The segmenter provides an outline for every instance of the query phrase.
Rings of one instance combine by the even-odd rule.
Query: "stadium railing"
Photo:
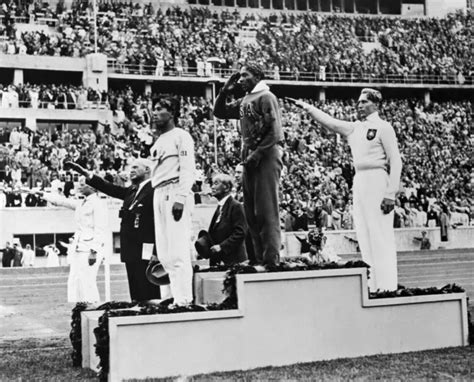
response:
[[[18,107],[21,108],[50,109],[48,110],[74,110],[105,109],[109,108],[109,102],[93,101],[87,101],[83,104],[71,103],[72,102],[67,103],[54,101],[45,101],[37,100],[37,107],[33,107],[31,104],[31,101],[19,101],[17,106],[13,106],[14,103],[9,103],[8,100],[0,106],[0,109],[13,109]]]
[[[371,73],[343,73],[327,72],[323,73],[319,72],[292,72],[280,71],[277,76],[274,70],[269,70],[265,73],[267,79],[272,80],[295,81],[308,81],[334,83],[341,82],[359,83],[359,82],[382,83],[424,84],[434,84],[473,85],[473,75],[460,76],[452,74],[439,75],[427,74],[408,74],[404,75],[396,74],[387,74],[382,76],[378,76]],[[108,69],[109,73],[125,74],[149,76],[164,77],[213,77],[228,78],[234,71],[234,69],[220,68],[214,68],[210,71],[203,68],[199,71],[197,67],[188,67],[179,72],[176,68],[171,69],[167,68],[158,69],[155,65],[119,63],[114,59],[108,59]]]

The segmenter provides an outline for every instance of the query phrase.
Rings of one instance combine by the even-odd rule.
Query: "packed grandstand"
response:
[[[256,13],[218,12],[203,8],[180,8],[156,9],[151,3],[144,6],[135,3],[103,2],[98,4],[97,52],[105,53],[119,72],[154,73],[161,68],[165,74],[189,73],[205,75],[206,64],[211,60],[218,69],[235,69],[246,60],[259,61],[277,80],[283,76],[294,79],[309,78],[362,81],[368,78],[391,80],[428,80],[435,77],[440,81],[456,83],[472,82],[472,12],[457,12],[440,19],[428,18],[376,17],[313,13],[308,12],[296,14],[277,13],[267,16]],[[23,31],[16,27],[17,6],[12,9],[8,1],[4,0],[3,24],[0,34],[4,36],[0,53],[80,57],[95,51],[92,2],[74,2],[71,9],[63,9],[59,5],[55,11],[35,5],[28,14],[27,21],[38,19],[38,12],[55,27],[51,30]],[[378,49],[366,51],[362,42],[372,42],[378,45]],[[242,38],[241,30],[254,31],[250,40]]]
[[[142,6],[130,3],[106,2],[98,4],[97,51],[108,55],[109,72],[158,76],[225,76],[249,60],[256,61],[267,69],[267,78],[272,80],[315,81],[414,83],[431,82],[457,87],[472,84],[472,11],[456,12],[441,18],[413,18],[335,14],[281,12],[270,15],[232,11],[216,12],[207,8],[189,7],[161,9],[153,4]],[[0,78],[1,109],[49,109],[53,117],[56,109],[77,110],[111,109],[113,117],[109,122],[86,126],[79,125],[32,129],[27,126],[0,125],[0,207],[41,205],[41,201],[27,197],[28,189],[50,188],[71,197],[75,178],[63,169],[63,161],[72,159],[118,183],[126,182],[127,165],[132,157],[146,156],[155,136],[150,124],[150,111],[157,94],[128,85],[126,80],[110,83],[107,91],[69,83],[42,83],[39,77],[30,83],[15,84]],[[402,191],[397,195],[395,227],[429,226],[430,216],[435,225],[441,213],[448,213],[452,225],[467,225],[474,222],[472,130],[472,104],[468,97],[443,97],[433,102],[415,96],[401,98],[394,96],[383,101],[380,114],[395,127],[403,159]],[[275,92],[280,97],[285,137],[281,203],[283,224],[287,230],[307,229],[308,224],[319,224],[315,206],[322,204],[328,216],[326,227],[334,229],[352,229],[350,189],[352,185],[353,169],[348,145],[345,141],[314,127],[314,122],[284,101],[284,92]],[[81,57],[95,50],[92,8],[89,2],[75,2],[70,9],[33,4],[26,10],[13,1],[2,1],[0,54]],[[204,196],[213,173],[219,171],[232,174],[240,158],[240,136],[235,122],[213,119],[212,114],[212,97],[196,97],[179,91],[182,107],[179,125],[189,131],[195,140],[198,169],[195,192]],[[337,118],[356,120],[355,100],[342,96],[339,89],[339,96],[316,102],[326,111]],[[46,18],[48,29],[23,31],[18,21],[34,22]],[[253,32],[242,38],[242,30]]]

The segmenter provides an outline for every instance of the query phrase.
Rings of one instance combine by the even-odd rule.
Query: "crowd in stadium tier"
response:
[[[324,80],[329,76],[342,79],[351,77],[354,81],[371,77],[382,78],[388,75],[397,75],[401,78],[418,75],[436,75],[449,82],[465,83],[473,74],[471,40],[472,12],[451,14],[444,18],[405,18],[350,16],[338,14],[301,13],[297,15],[281,13],[266,17],[256,14],[241,15],[238,11],[215,13],[205,8],[175,8],[166,10],[154,9],[151,4],[142,6],[116,2],[99,4],[98,33],[98,50],[115,60],[117,70],[141,73],[179,74],[191,71],[200,75],[211,75],[213,66],[221,68],[237,68],[240,62],[250,59],[258,60],[276,79],[288,72],[294,79],[302,77],[306,71],[316,74],[309,78]],[[57,34],[49,34],[41,31],[19,32],[14,24],[3,28],[3,34],[9,36],[0,50],[9,53],[80,57],[94,50],[94,32],[91,7],[84,3],[75,4],[71,10],[58,13]],[[239,38],[239,32],[244,29],[257,31],[255,44],[248,44]],[[362,41],[379,41],[378,49],[367,51],[363,49]]]
[[[62,85],[37,85],[33,84],[3,85],[0,84],[0,108],[16,108],[20,107],[29,108],[64,109],[83,109],[102,107],[108,107],[107,92],[99,92],[91,88],[86,88],[82,86]]]
[[[6,196],[1,194],[0,205],[15,206],[38,204],[32,195],[29,200],[21,200],[25,187],[41,188],[48,187],[69,197],[74,192],[74,177],[62,168],[64,160],[73,160],[88,168],[93,169],[114,182],[123,184],[127,182],[127,167],[133,156],[147,156],[154,137],[149,125],[152,96],[136,96],[130,89],[109,92],[109,100],[115,116],[112,126],[101,123],[95,131],[76,128],[59,131],[0,130],[1,151],[0,174]],[[468,224],[473,221],[474,203],[472,196],[472,154],[469,129],[472,111],[470,102],[433,103],[426,107],[416,100],[387,100],[382,105],[381,114],[392,123],[398,136],[404,165],[402,176],[403,191],[396,200],[395,227],[427,226],[427,214],[434,205],[434,213],[439,214],[444,205],[450,210],[453,224]],[[285,138],[281,201],[284,225],[287,230],[306,229],[308,224],[322,225],[331,228],[352,228],[350,192],[353,172],[348,145],[342,140],[316,127],[308,117],[281,100]],[[240,137],[234,122],[211,119],[212,103],[202,98],[182,98],[183,109],[179,124],[191,133],[195,141],[198,167],[195,191],[209,192],[210,177],[217,171],[232,173],[239,161]],[[355,102],[332,100],[322,105],[323,109],[338,118],[356,120]],[[217,164],[214,163],[214,122],[217,130]]]

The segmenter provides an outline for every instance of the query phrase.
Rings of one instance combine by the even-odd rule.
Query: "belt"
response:
[[[366,166],[362,166],[355,169],[356,173],[365,172],[365,171],[382,170],[388,172],[387,168],[385,167],[380,167]]]
[[[174,184],[179,182],[179,177],[175,177],[161,182],[154,187],[157,188],[161,188],[167,186],[171,184]]]

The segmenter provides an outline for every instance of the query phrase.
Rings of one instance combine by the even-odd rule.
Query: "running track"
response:
[[[0,269],[0,340],[11,340],[23,338],[67,336],[70,330],[70,315],[73,304],[66,303],[66,284],[68,272],[68,267],[38,268],[24,269],[20,268]],[[453,282],[463,287],[466,291],[470,300],[470,311],[474,313],[474,249],[464,249],[460,250],[445,250],[402,252],[398,254],[399,283],[407,287],[428,287],[433,286],[440,287]],[[111,285],[112,299],[121,301],[129,299],[125,269],[122,264],[111,265]],[[98,279],[101,296],[104,296],[104,280],[103,269],[100,270]],[[356,257],[346,254],[343,259],[348,260]]]

